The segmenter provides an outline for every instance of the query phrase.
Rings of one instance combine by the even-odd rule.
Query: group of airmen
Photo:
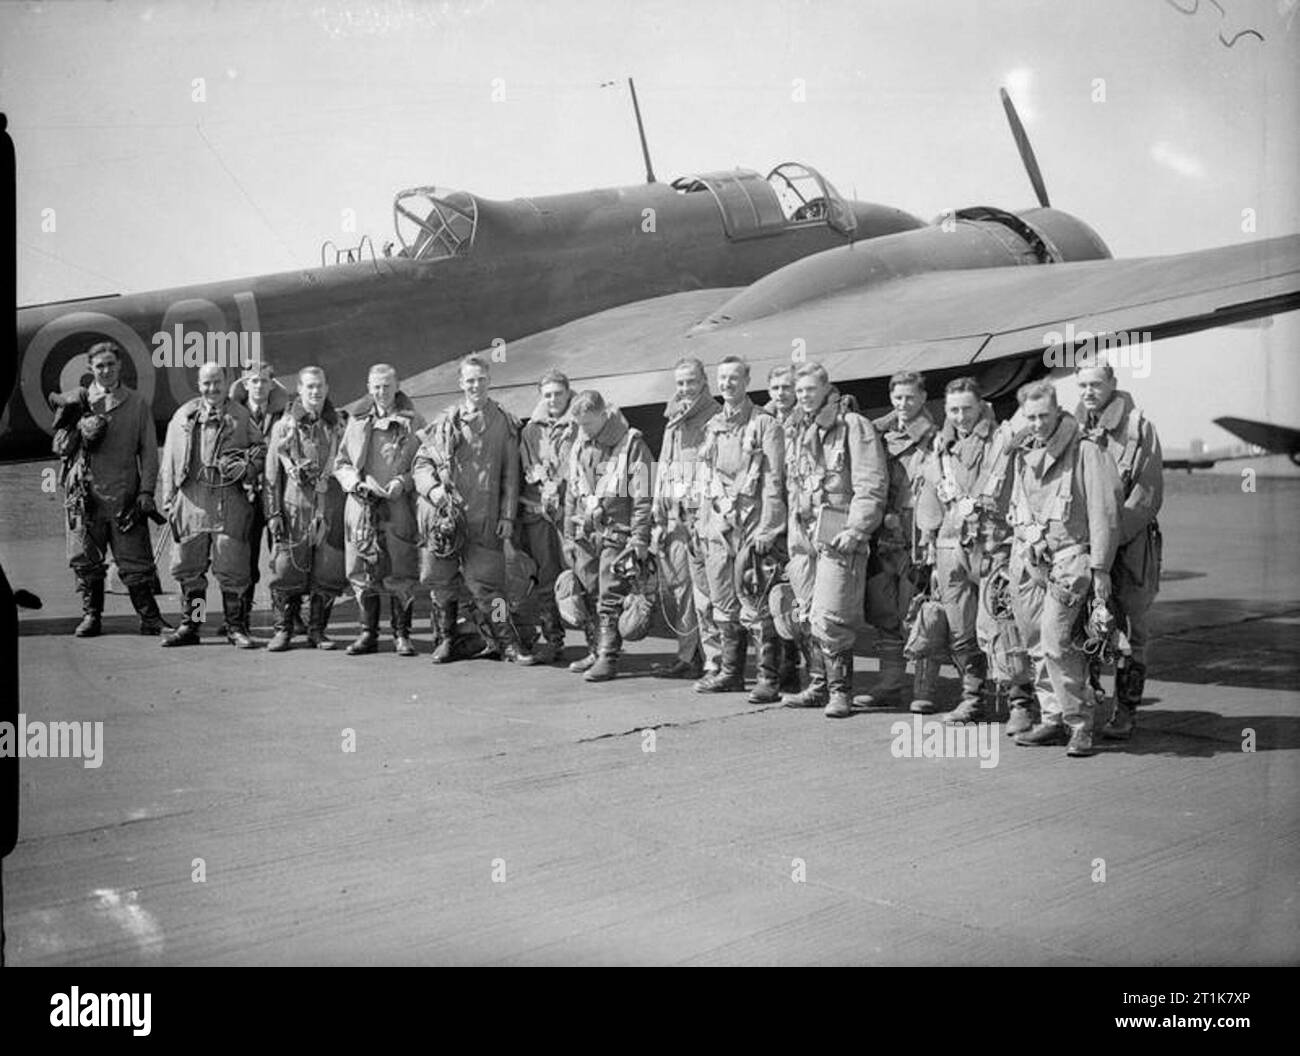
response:
[[[593,683],[617,677],[628,602],[653,581],[677,650],[665,677],[691,679],[700,693],[744,692],[747,654],[754,645],[757,677],[747,700],[823,710],[827,717],[905,708],[953,723],[1003,719],[1019,745],[1065,745],[1070,756],[1092,755],[1094,731],[1114,740],[1131,736],[1145,676],[1146,616],[1159,582],[1162,467],[1157,433],[1103,361],[1079,367],[1080,405],[1069,414],[1048,380],[1021,387],[1017,415],[999,425],[973,378],[957,378],[945,386],[943,422],[930,417],[923,375],[902,372],[889,379],[891,413],[872,422],[815,362],[773,368],[767,405],[750,401],[750,367],[734,356],[716,365],[716,399],[699,359],[677,362],[660,457],[656,462],[642,434],[596,390],[573,392],[565,374],[550,370],[538,381],[539,403],[523,425],[490,396],[490,363],[470,355],[458,365],[462,399],[427,424],[402,391],[391,365],[372,366],[363,408],[351,416],[332,405],[323,369],[303,367],[292,395],[258,362],[231,385],[215,363],[199,369],[199,394],[175,411],[159,459],[149,407],[120,380],[122,350],[108,340],[89,348],[90,386],[51,397],[68,511],[68,555],[84,604],[77,637],[100,634],[109,551],[147,633],[169,648],[200,643],[210,573],[220,586],[225,637],[240,649],[258,648],[248,621],[266,535],[274,627],[266,650],[284,652],[300,634],[316,649],[336,648],[327,633],[333,603],[350,588],[360,607],[360,632],[345,650],[352,657],[378,651],[382,600],[387,598],[396,655],[416,656],[411,619],[417,590],[429,590],[434,663],[481,656],[526,665],[563,662],[566,620],[585,634],[586,653],[567,666]],[[159,612],[149,520],[171,526],[171,571],[183,595],[180,624],[171,628]],[[867,694],[853,696],[854,647],[864,623],[874,629],[880,672]],[[936,703],[936,679],[945,658],[960,674],[961,700],[950,710]],[[1100,691],[1101,663],[1116,662],[1113,700]],[[1114,657],[1095,645],[1122,642]]]

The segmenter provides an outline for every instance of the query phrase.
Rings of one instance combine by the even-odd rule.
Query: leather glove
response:
[[[841,531],[834,536],[830,543],[831,548],[840,553],[845,555],[849,554],[856,548],[858,541],[857,534],[847,529]]]
[[[136,507],[143,516],[151,517],[157,514],[158,510],[153,495],[147,492],[142,492],[137,496]]]

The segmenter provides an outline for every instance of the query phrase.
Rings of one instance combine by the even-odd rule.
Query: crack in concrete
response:
[[[591,736],[578,738],[573,744],[587,744],[609,739],[615,739],[640,734],[647,730],[686,728],[710,722],[752,715],[782,707],[781,703],[771,705],[754,705],[744,711],[703,717],[680,721],[667,721],[655,723],[649,723],[626,730],[609,732]]]
[[[198,807],[186,810],[146,815],[141,817],[124,819],[82,829],[54,832],[21,837],[18,843],[35,844],[45,840],[60,839],[109,831],[147,822],[183,817],[198,812]]]

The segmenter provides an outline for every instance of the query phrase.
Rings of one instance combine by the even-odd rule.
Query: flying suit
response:
[[[265,517],[268,521],[275,516],[283,517],[283,539],[274,543],[268,587],[291,595],[318,594],[334,599],[347,588],[344,560],[344,493],[333,471],[346,424],[327,400],[319,414],[311,415],[296,398],[271,429],[263,489]]]
[[[888,496],[883,522],[875,537],[866,590],[866,619],[879,633],[882,650],[901,651],[904,621],[913,593],[912,573],[916,547],[914,516],[915,498],[921,482],[922,470],[937,430],[927,411],[923,409],[905,425],[899,423],[897,414],[893,412],[874,421],[887,453],[888,477]]]
[[[936,435],[932,451],[924,463],[915,511],[916,525],[923,544],[934,549],[939,602],[943,605],[949,630],[949,649],[963,680],[963,704],[974,710],[978,707],[987,667],[977,634],[983,549],[979,530],[980,518],[978,497],[987,468],[986,459],[997,427],[991,406],[983,402],[980,417],[964,437],[951,422],[945,422]]]
[[[272,430],[289,404],[290,398],[279,382],[272,382],[266,405],[259,409],[253,409],[242,379],[237,379],[230,387],[229,397],[246,408],[254,425],[260,431],[269,448]],[[266,522],[265,505],[259,493],[254,499],[253,516],[249,530],[249,585],[245,592],[245,604],[251,608],[255,589],[260,579],[260,557],[263,539],[266,534]]]
[[[566,538],[573,554],[573,571],[585,597],[588,616],[586,629],[590,663],[581,661],[570,670],[583,671],[588,681],[601,681],[614,677],[622,642],[619,623],[624,601],[633,587],[623,560],[634,545],[648,547],[653,521],[650,452],[640,432],[630,427],[619,410],[611,408],[599,433],[592,439],[579,435],[571,450],[565,501]]]
[[[661,529],[659,564],[664,595],[670,602],[674,627],[678,634],[678,661],[690,663],[700,650],[707,665],[716,668],[721,658],[721,639],[713,617],[703,550],[698,537],[700,486],[696,476],[699,449],[703,443],[705,424],[721,410],[719,403],[705,390],[688,406],[675,399],[669,402],[664,412],[667,423],[663,439],[654,494],[654,524]]]
[[[652,458],[640,432],[630,427],[622,413],[613,408],[600,432],[592,440],[579,436],[572,448],[566,494],[566,521],[568,536],[575,549],[575,573],[588,597],[596,599],[599,615],[616,619],[622,613],[622,600],[629,592],[629,583],[613,569],[614,562],[633,542],[648,546],[652,520],[651,478]]]
[[[786,529],[787,511],[784,492],[784,433],[777,420],[744,397],[734,409],[724,404],[721,412],[710,419],[705,428],[705,439],[699,453],[701,493],[699,532],[714,617],[722,639],[722,664],[717,676],[707,676],[695,685],[698,692],[743,691],[747,633],[758,646],[759,685],[755,691],[764,703],[779,700],[780,645],[765,595],[759,608],[749,591],[737,590],[737,576],[745,549],[753,550],[756,543],[769,550]]]
[[[264,439],[243,406],[227,398],[214,407],[197,396],[180,407],[169,422],[158,481],[161,504],[170,521],[176,542],[170,570],[185,596],[187,621],[196,625],[203,617],[195,602],[206,595],[208,567],[220,584],[228,627],[239,624],[243,593],[249,584],[249,532],[253,516],[253,498],[263,472],[266,448]]]
[[[1127,392],[1116,391],[1103,409],[1093,416],[1080,404],[1075,413],[1086,434],[1113,459],[1122,490],[1118,548],[1112,572],[1112,607],[1122,627],[1126,628],[1132,651],[1130,669],[1124,676],[1117,672],[1116,697],[1131,708],[1140,703],[1145,673],[1148,611],[1159,589],[1163,539],[1156,519],[1163,501],[1163,471],[1161,445],[1155,429]]]
[[[152,586],[156,573],[148,524],[142,516],[126,533],[118,526],[117,517],[132,508],[141,494],[154,494],[159,470],[158,447],[152,413],[143,396],[122,384],[107,392],[95,381],[86,390],[85,406],[89,412],[107,418],[107,431],[93,450],[80,449],[81,438],[75,422],[69,428],[55,428],[54,452],[66,461],[64,487],[82,489],[85,511],[69,518],[66,534],[68,563],[80,581],[98,584],[101,591],[107,572],[106,558],[110,550],[127,589]]]
[[[1119,537],[1119,484],[1113,460],[1083,435],[1074,417],[1063,412],[1052,435],[1042,444],[1031,434],[1023,437],[1016,451],[1008,519],[1015,531],[1009,570],[1015,612],[1034,670],[1035,688],[1043,722],[1091,735],[1095,699],[1087,685],[1087,656],[1074,640],[1074,632],[1089,593],[1092,571],[1108,571],[1113,565]]]
[[[571,450],[577,434],[577,425],[568,410],[554,418],[549,416],[544,401],[540,401],[520,433],[521,492],[519,502],[520,521],[517,532],[521,547],[536,563],[536,583],[530,604],[511,599],[518,607],[520,618],[528,623],[540,623],[543,635],[554,651],[563,648],[564,633],[554,595],[556,581],[565,564],[561,538],[566,480]]]
[[[859,414],[842,411],[839,392],[833,386],[825,403],[812,417],[804,419],[788,449],[790,457],[787,467],[789,578],[797,599],[800,619],[825,654],[839,654],[851,650],[860,623],[871,538],[883,520],[888,489],[886,458],[882,444],[870,422]],[[856,539],[851,552],[842,553],[816,543],[817,514],[824,508],[844,514],[844,526]]]
[[[392,412],[382,415],[372,400],[362,412],[348,421],[335,461],[334,474],[347,497],[345,503],[345,563],[347,576],[360,603],[367,597],[388,593],[403,607],[412,601],[419,574],[417,526],[412,498],[412,463],[420,442],[417,434],[426,424],[405,395],[398,392]],[[369,500],[356,493],[359,485],[367,480],[385,488],[394,478],[403,480],[403,492],[393,500]]]
[[[742,601],[735,588],[735,564],[738,551],[757,536],[771,542],[786,531],[787,511],[784,492],[785,440],[783,430],[774,417],[758,408],[746,396],[733,412],[726,406],[705,425],[705,438],[699,452],[702,497],[698,534],[704,546],[704,564],[716,623],[743,624],[758,635],[770,614],[759,614]]]
[[[449,489],[457,497],[464,517],[465,539],[459,555],[438,558],[426,545],[421,548],[421,584],[429,588],[435,607],[458,600],[465,588],[488,621],[504,623],[505,557],[503,542],[497,535],[500,520],[515,520],[519,489],[518,422],[494,401],[488,398],[480,409],[471,409],[459,403],[447,409],[421,434],[421,444],[412,465],[422,540],[431,529],[435,489]]]

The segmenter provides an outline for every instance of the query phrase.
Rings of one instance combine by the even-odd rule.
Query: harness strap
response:
[[[1134,405],[1128,417],[1125,446],[1117,465],[1126,496],[1133,483],[1133,474],[1141,444],[1141,430],[1143,422],[1142,410]]]
[[[805,422],[804,433],[795,442],[796,455],[793,468],[786,471],[798,481],[800,497],[795,504],[796,519],[805,526],[811,525],[816,517],[817,508],[825,499],[826,449],[843,443],[847,460],[847,428],[845,416],[842,410],[836,413],[833,423],[827,431],[823,441],[814,416]],[[804,448],[808,448],[809,463],[821,465],[820,477],[810,473],[806,475],[800,471],[801,458],[798,453]],[[817,479],[818,485],[815,490],[807,488],[805,483]]]
[[[1066,521],[1069,517],[1073,499],[1073,479],[1078,454],[1077,449],[1071,453],[1071,458],[1058,479],[1056,491],[1046,502],[1044,514],[1041,521],[1035,514],[1028,500],[1024,484],[1024,472],[1017,473],[1014,479],[1012,508],[1015,514],[1014,524],[1022,526],[1036,525],[1045,530],[1052,520]]]
[[[952,467],[952,459],[950,453],[942,446],[936,450],[942,477],[945,485],[944,493],[939,496],[946,506],[970,497],[959,485]]]
[[[712,464],[716,451],[717,431],[712,431],[700,453],[700,461],[710,467],[709,480],[721,490],[723,497],[734,504],[738,498],[751,495],[757,483],[762,467],[763,451],[759,434],[758,417],[756,412],[745,426],[741,440],[742,448],[748,455],[744,470],[729,479],[714,468]]]
[[[594,495],[602,504],[605,498],[616,497],[618,481],[626,476],[632,440],[641,436],[639,430],[629,427],[612,458],[607,462],[608,468],[597,480],[590,479],[580,461],[581,445],[575,442],[570,453],[570,477],[577,482],[577,491],[580,497],[585,499]]]

